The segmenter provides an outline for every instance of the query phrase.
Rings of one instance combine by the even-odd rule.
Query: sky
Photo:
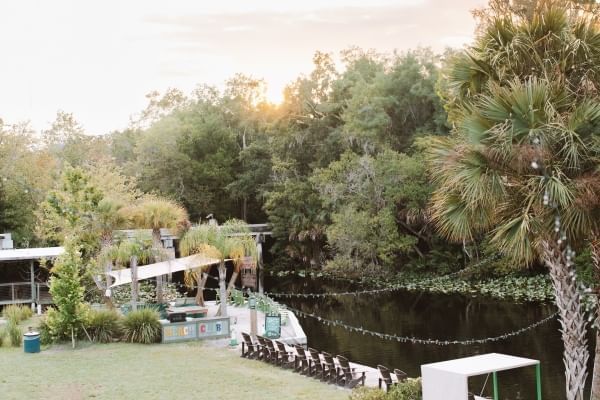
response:
[[[428,46],[439,52],[447,46],[461,46],[473,39],[474,23],[470,11],[485,4],[484,0],[220,0],[104,0],[100,1],[62,0],[19,0],[0,2],[0,117],[7,125],[28,119],[36,130],[47,129],[59,109],[73,114],[90,134],[102,134],[127,127],[130,116],[142,110],[147,104],[145,95],[151,91],[175,87],[189,93],[199,84],[222,86],[225,80],[239,72],[265,79],[268,85],[268,98],[274,102],[280,101],[283,87],[301,74],[311,73],[313,53],[318,50],[336,54],[352,45],[384,52]]]

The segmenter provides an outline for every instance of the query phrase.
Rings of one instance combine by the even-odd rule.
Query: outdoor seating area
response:
[[[256,342],[248,333],[242,332],[242,357],[262,361],[273,365],[292,370],[302,375],[314,378],[327,383],[350,389],[359,386],[365,386],[366,371],[358,370],[352,366],[347,358],[340,355],[334,356],[325,352],[320,352],[311,348],[306,349],[300,345],[288,346],[281,342],[257,335]]]

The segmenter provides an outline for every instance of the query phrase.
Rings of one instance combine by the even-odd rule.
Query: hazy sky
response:
[[[475,25],[469,11],[484,4],[484,0],[219,0],[104,0],[100,1],[62,0],[17,0],[0,2],[0,117],[7,123],[30,119],[36,129],[46,128],[60,109],[73,113],[90,133],[103,133],[128,126],[129,116],[146,106],[145,93],[175,86],[189,93],[198,83],[220,85],[237,71],[265,79],[269,86],[269,98],[278,101],[284,86],[300,74],[310,72],[312,55],[317,50],[336,53],[352,45],[384,51],[403,50],[420,46],[430,46],[439,51],[448,45],[458,46],[470,40]]]

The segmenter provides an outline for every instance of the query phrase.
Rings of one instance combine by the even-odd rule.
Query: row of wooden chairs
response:
[[[331,383],[348,388],[353,388],[360,384],[364,386],[366,377],[366,371],[356,371],[350,364],[347,358],[339,355],[335,357],[326,352],[320,352],[311,348],[306,349],[298,345],[292,347],[294,351],[289,351],[284,343],[259,336],[257,336],[257,342],[254,342],[249,334],[242,332],[242,357],[260,360],[285,368],[290,368],[301,374],[319,379],[325,382]]]
[[[393,369],[393,376],[391,371],[386,367],[382,365],[378,365],[377,368],[380,374],[379,383],[379,389],[382,389],[382,385],[385,384],[386,391],[389,391],[391,387],[405,381],[409,377],[404,371],[397,369]]]

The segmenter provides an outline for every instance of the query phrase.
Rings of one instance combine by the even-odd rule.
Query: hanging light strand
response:
[[[372,336],[384,340],[423,345],[447,346],[454,345],[464,345],[464,346],[497,342],[509,339],[532,330],[556,318],[559,312],[556,312],[547,317],[528,326],[511,332],[496,336],[484,338],[477,338],[462,340],[444,340],[428,338],[418,338],[410,336],[401,336],[373,331],[359,327],[352,326],[338,320],[330,320],[317,315],[306,312],[286,306],[287,309],[300,317],[314,319],[327,326],[338,327],[350,332]]]

